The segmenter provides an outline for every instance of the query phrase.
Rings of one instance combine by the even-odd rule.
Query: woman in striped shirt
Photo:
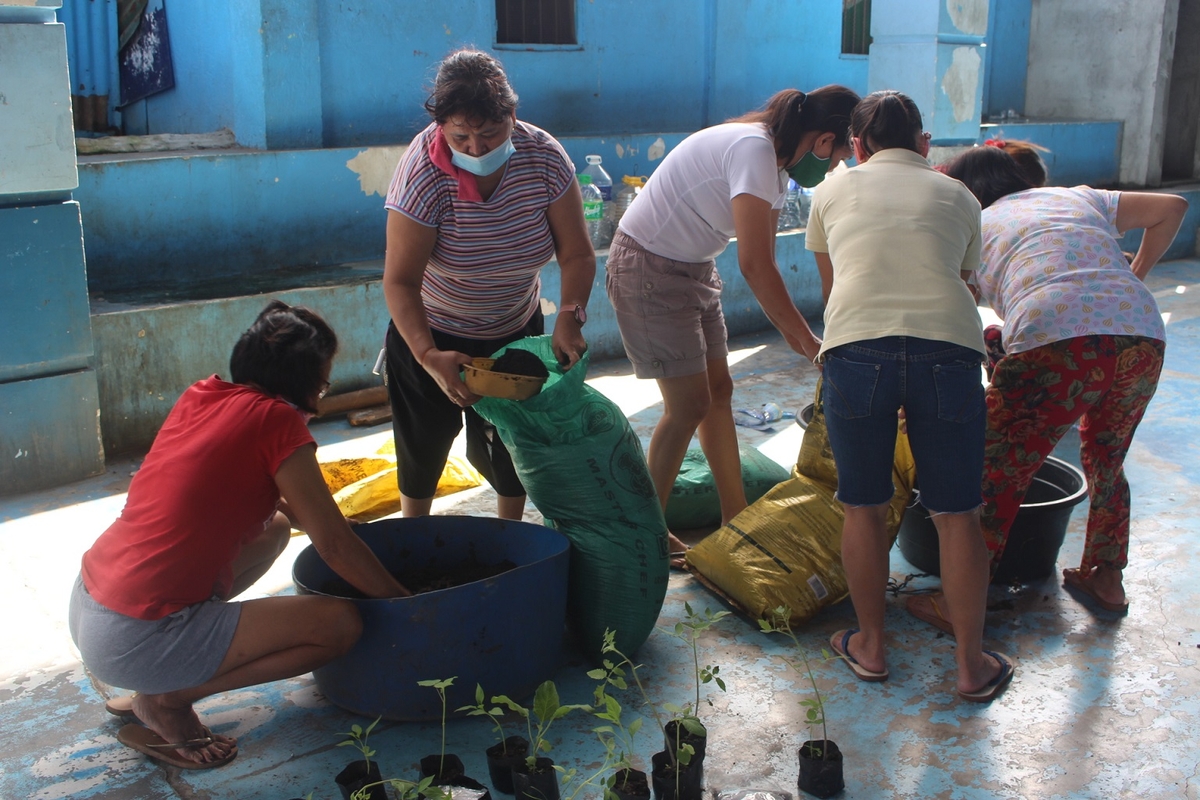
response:
[[[581,195],[570,160],[559,143],[547,133],[516,118],[517,98],[499,61],[485,52],[464,48],[442,60],[426,108],[434,121],[416,136],[399,163],[387,197],[387,242],[383,286],[391,318],[386,339],[388,378],[404,517],[428,514],[450,447],[466,421],[467,457],[497,491],[499,517],[521,519],[526,495],[499,436],[470,406],[478,399],[460,378],[460,369],[474,357],[488,357],[509,342],[545,332],[540,302],[540,269],[556,256],[561,270],[561,297],[552,337],[553,350],[565,369],[574,365],[587,347],[581,331],[595,271],[595,258],[583,217]]]

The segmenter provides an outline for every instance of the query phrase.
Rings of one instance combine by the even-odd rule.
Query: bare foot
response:
[[[182,703],[170,700],[170,695],[149,695],[140,693],[133,696],[133,712],[145,726],[159,735],[166,742],[183,742],[211,737],[213,742],[205,746],[179,748],[175,752],[183,758],[200,763],[205,763],[224,758],[237,749],[235,739],[213,733],[201,723],[190,703]]]

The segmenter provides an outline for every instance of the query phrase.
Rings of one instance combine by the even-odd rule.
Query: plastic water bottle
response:
[[[800,188],[793,180],[789,179],[788,190],[780,214],[777,227],[777,231],[792,230],[800,227],[805,223],[801,219],[801,195]]]
[[[604,236],[604,204],[600,192],[592,182],[591,175],[582,174],[577,177],[580,183],[583,202],[584,217],[587,225],[589,237],[594,249],[600,249],[607,246],[608,242]]]
[[[621,179],[623,184],[614,197],[615,223],[619,222],[645,183],[645,178],[638,176],[626,176]]]
[[[617,218],[615,208],[612,179],[602,166],[602,158],[598,155],[586,155],[587,167],[580,173],[590,176],[593,184],[600,192],[604,206],[605,234],[610,242],[616,226]]]
[[[590,176],[593,184],[599,191],[605,204],[613,202],[613,181],[609,175],[602,166],[602,157],[598,155],[586,155],[587,166],[581,174]]]

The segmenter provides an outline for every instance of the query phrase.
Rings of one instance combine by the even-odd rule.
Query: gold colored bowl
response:
[[[482,396],[513,400],[524,400],[540,392],[547,379],[497,372],[493,372],[491,368],[495,360],[490,358],[474,358],[470,364],[464,366],[464,379],[467,386],[473,393]]]

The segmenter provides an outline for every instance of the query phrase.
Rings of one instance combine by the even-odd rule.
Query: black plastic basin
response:
[[[999,584],[1022,583],[1040,580],[1054,574],[1058,553],[1063,543],[1071,514],[1075,506],[1087,497],[1087,484],[1084,474],[1072,464],[1052,456],[1048,458],[1035,476],[1010,530],[1008,542],[992,582]],[[914,501],[905,512],[898,534],[898,545],[903,555],[912,565],[925,572],[940,575],[938,539],[935,527],[926,510],[917,500],[918,494],[914,490]]]

